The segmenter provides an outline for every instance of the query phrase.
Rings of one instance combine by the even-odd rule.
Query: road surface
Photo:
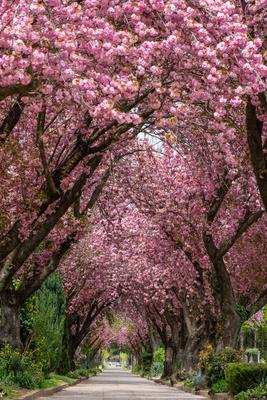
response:
[[[69,387],[49,397],[40,397],[39,399],[45,400],[49,399],[58,400],[184,400],[203,400],[203,397],[197,396],[166,386],[133,375],[119,368],[114,367],[106,370],[101,374],[74,386]]]

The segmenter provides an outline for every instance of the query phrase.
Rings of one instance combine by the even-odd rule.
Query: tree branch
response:
[[[37,290],[38,290],[46,279],[56,270],[60,263],[63,257],[67,253],[71,246],[74,241],[74,234],[70,234],[66,239],[52,255],[50,259],[47,263],[43,270],[39,275],[34,277],[19,288],[16,292],[16,297],[18,300],[18,304],[23,304],[24,301]]]
[[[249,228],[251,226],[261,218],[264,213],[264,211],[263,210],[259,210],[259,211],[253,214],[249,214],[244,217],[239,223],[239,225],[234,235],[223,244],[222,244],[218,250],[217,257],[223,257],[231,248],[235,243]]]
[[[267,166],[266,155],[263,150],[262,136],[263,130],[263,122],[258,119],[256,107],[252,103],[250,96],[247,101],[246,114],[246,123],[248,143],[249,147],[251,160],[253,168],[257,183],[264,206],[267,211]],[[262,98],[263,96],[259,97]]]
[[[57,197],[58,193],[58,191],[56,187],[52,176],[49,169],[48,163],[46,157],[44,145],[42,140],[41,137],[44,132],[45,128],[46,111],[46,107],[44,105],[42,111],[39,112],[37,120],[36,138],[36,142],[39,150],[40,158],[43,168],[46,179],[47,184],[48,192],[52,198],[53,198]]]
[[[19,245],[14,253],[10,262],[5,265],[0,272],[0,291],[8,285],[12,279],[13,274],[17,271],[30,255],[43,240],[47,235],[55,226],[68,209],[77,199],[81,190],[86,183],[87,179],[91,177],[101,161],[101,156],[95,156],[95,163],[91,166],[91,170],[89,174],[83,174],[77,179],[72,188],[63,195],[57,207],[54,212],[46,217],[46,220],[35,227],[29,237],[26,239]]]
[[[0,101],[2,101],[8,97],[18,94],[22,96],[24,95],[25,96],[29,94],[31,92],[36,89],[37,85],[37,81],[36,83],[33,79],[28,85],[23,85],[19,84],[5,87],[0,87]]]
[[[229,191],[230,188],[232,183],[227,177],[226,179],[226,173],[225,173],[223,178],[222,179],[221,185],[217,192],[217,196],[216,197],[212,202],[206,216],[206,219],[209,225],[211,225],[217,215],[218,212],[223,202],[225,197]]]
[[[21,95],[20,97],[19,95],[15,102],[11,107],[7,115],[2,123],[0,127],[0,143],[4,143],[12,132],[14,128],[15,128],[19,121],[25,106],[21,99]]]
[[[111,164],[106,170],[99,183],[94,190],[89,200],[86,205],[82,211],[80,211],[80,198],[75,202],[74,207],[74,214],[76,218],[79,218],[85,215],[90,208],[91,210],[97,201],[101,193],[109,178],[111,173],[114,166],[114,164]],[[119,160],[117,159],[118,160],[114,162],[116,162]]]
[[[265,288],[259,296],[255,302],[247,306],[246,309],[248,312],[250,317],[252,316],[263,308],[267,303],[267,287],[265,287]]]

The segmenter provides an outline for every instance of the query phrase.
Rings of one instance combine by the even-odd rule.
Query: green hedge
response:
[[[241,391],[245,391],[254,387],[265,381],[267,378],[267,364],[256,364],[236,363],[232,363],[227,366],[225,371],[225,375],[226,381],[229,387],[230,392],[235,395],[241,392]]]
[[[218,381],[212,385],[209,391],[210,394],[221,393],[228,393],[229,389],[228,384],[224,379]]]
[[[155,377],[159,377],[163,374],[164,366],[163,362],[153,362],[151,366],[150,372],[150,376]]]
[[[244,391],[241,392],[234,397],[235,400],[245,400],[267,398],[267,384],[262,384],[264,385],[260,385],[254,388],[244,392]]]

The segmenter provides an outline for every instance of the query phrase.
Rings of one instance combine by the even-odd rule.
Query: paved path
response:
[[[47,398],[41,397],[38,399],[71,400],[184,400],[203,400],[203,397],[197,396],[166,386],[161,385],[143,378],[134,376],[120,368],[113,367],[106,370],[101,374],[74,386],[69,387]]]

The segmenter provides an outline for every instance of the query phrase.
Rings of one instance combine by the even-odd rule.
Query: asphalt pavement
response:
[[[194,395],[166,386],[154,382],[134,375],[118,367],[110,367],[97,376],[84,381],[75,386],[71,386],[49,397],[41,397],[38,399],[69,400],[153,400],[203,400],[203,397]]]

